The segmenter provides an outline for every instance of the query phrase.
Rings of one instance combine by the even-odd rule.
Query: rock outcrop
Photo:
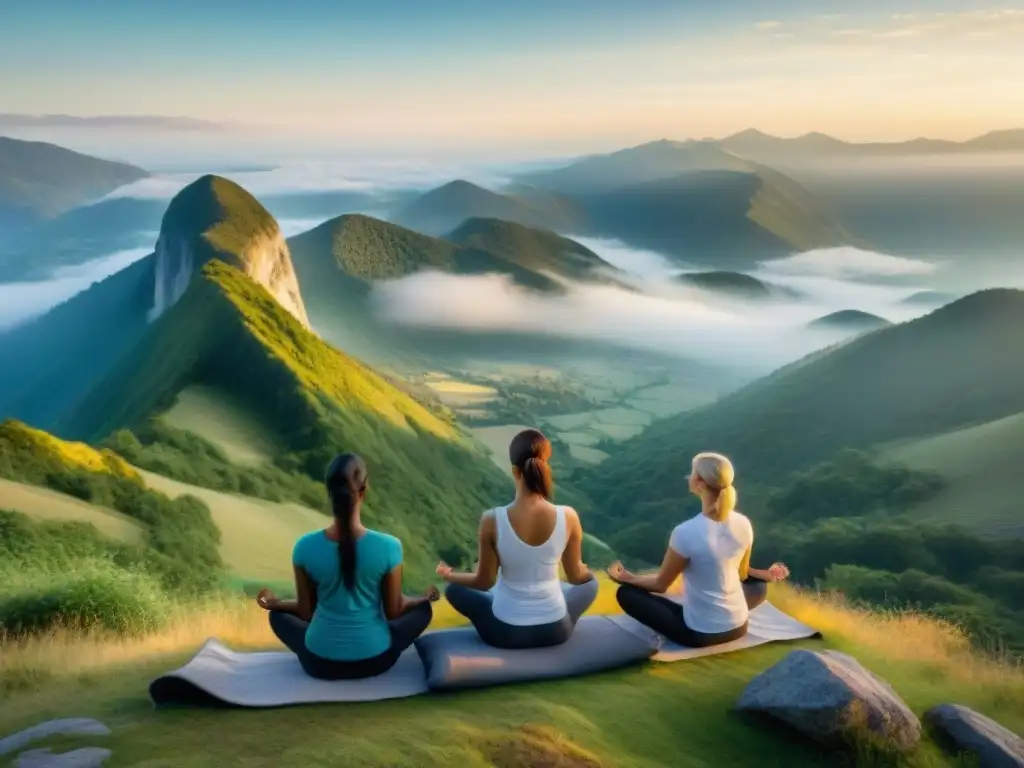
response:
[[[155,251],[153,307],[150,313],[150,320],[158,318],[180,299],[199,270],[211,259],[219,259],[239,269],[270,292],[278,302],[308,328],[309,322],[288,247],[275,219],[253,196],[236,184],[224,178],[208,175],[195,181],[176,195],[164,215]]]
[[[58,735],[99,735],[104,736],[110,734],[110,730],[102,722],[88,718],[65,718],[45,722],[0,739],[0,756],[18,751],[34,741]]]
[[[750,682],[743,692],[736,706],[737,711],[762,713],[780,720],[808,736],[820,741],[871,741],[878,745],[902,751],[912,750],[921,739],[921,722],[890,686],[861,665],[851,656],[834,651],[796,650]]]
[[[987,717],[961,705],[945,704],[934,707],[924,714],[925,720],[931,727],[946,737],[958,751],[970,753],[976,757],[980,768],[1024,768],[1024,739]]]
[[[54,753],[48,749],[41,749],[33,750],[20,754],[13,764],[13,768],[100,768],[112,755],[112,750],[94,747],[85,747],[62,753]]]

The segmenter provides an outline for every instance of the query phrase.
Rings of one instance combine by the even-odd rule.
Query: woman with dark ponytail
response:
[[[474,573],[457,573],[442,561],[436,571],[449,584],[445,595],[454,609],[469,619],[484,642],[495,647],[519,649],[553,646],[568,641],[580,616],[589,608],[598,594],[598,583],[582,560],[582,527],[577,513],[572,508],[550,504],[553,488],[550,465],[551,444],[541,432],[531,429],[519,433],[510,444],[510,458],[517,496],[510,505],[488,511],[483,516],[479,532],[479,561]],[[569,585],[560,583],[558,568],[561,563]]]
[[[325,475],[334,519],[330,527],[305,535],[297,541],[293,553],[297,600],[279,600],[268,588],[260,591],[256,602],[269,612],[270,626],[280,641],[297,655],[306,673],[319,679],[354,679],[372,677],[387,671],[432,621],[432,602],[439,598],[438,590],[432,586],[423,597],[408,598],[402,594],[402,545],[396,537],[364,527],[360,520],[360,509],[369,487],[366,464],[358,455],[348,453],[335,457]]]

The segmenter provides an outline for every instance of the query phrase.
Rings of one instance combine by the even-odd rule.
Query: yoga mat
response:
[[[820,633],[766,602],[750,612],[748,632],[743,638],[731,642],[704,648],[691,648],[678,645],[658,635],[629,616],[621,615],[610,617],[621,627],[646,638],[657,637],[659,649],[651,658],[657,662],[673,662],[737,651],[773,642],[790,641],[822,637]],[[676,602],[680,602],[681,598],[674,594],[665,596]]]
[[[234,652],[211,638],[186,665],[154,680],[148,689],[155,705],[170,704],[230,705],[257,708],[321,703],[373,701],[409,697],[429,692],[427,671],[415,646],[406,650],[394,668],[376,678],[348,681],[320,681],[306,675],[295,656],[289,651],[259,652]],[[707,648],[685,648],[670,642],[628,616],[616,615],[586,617],[580,622],[598,623],[606,619],[658,650],[650,658],[658,662],[671,662],[737,651],[769,643],[821,637],[820,633],[784,613],[768,602],[751,611],[748,634],[739,640]],[[417,643],[421,646],[435,645],[444,637],[460,637],[468,630],[438,630],[424,634]],[[518,654],[525,660],[545,655],[543,650],[511,652],[509,662]],[[565,662],[564,653],[571,644],[551,649],[551,658]],[[510,654],[486,646],[486,655],[497,657]],[[524,680],[553,676],[526,674]],[[452,687],[462,687],[466,681],[458,680]],[[498,684],[498,680],[488,680],[483,685]],[[512,673],[510,682],[520,675]]]
[[[149,693],[154,704],[220,704],[247,707],[274,707],[315,703],[372,701],[414,696],[427,691],[425,670],[416,649],[410,646],[391,670],[374,678],[360,680],[324,681],[309,677],[302,669],[296,656],[289,651],[245,653],[232,651],[211,638],[183,667],[159,677],[150,684]]]

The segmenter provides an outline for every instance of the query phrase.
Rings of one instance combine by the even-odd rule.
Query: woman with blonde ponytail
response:
[[[632,574],[617,561],[608,568],[608,576],[621,585],[616,597],[624,612],[674,642],[687,647],[706,647],[739,639],[747,633],[749,611],[766,600],[768,583],[785,579],[789,572],[785,565],[777,563],[767,570],[751,569],[749,564],[753,540],[753,531],[749,519],[736,510],[737,492],[734,486],[735,473],[732,463],[722,454],[704,452],[694,457],[688,480],[689,491],[701,499],[702,513],[677,526],[673,531],[661,568],[656,574],[644,576]],[[682,605],[662,596],[681,574],[683,578]]]

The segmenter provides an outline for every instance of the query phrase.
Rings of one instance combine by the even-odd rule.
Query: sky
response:
[[[233,143],[303,140],[315,146],[471,151],[495,148],[547,153],[599,151],[653,139],[719,136],[752,127],[784,136],[818,130],[849,140],[896,140],[921,136],[963,139],[994,129],[1024,127],[1024,1],[862,0],[842,4],[825,0],[521,0],[506,3],[483,0],[291,0],[145,0],[37,0],[33,3],[0,0],[0,113],[175,116],[227,125],[231,128],[163,126],[161,130],[201,136],[193,141]]]

